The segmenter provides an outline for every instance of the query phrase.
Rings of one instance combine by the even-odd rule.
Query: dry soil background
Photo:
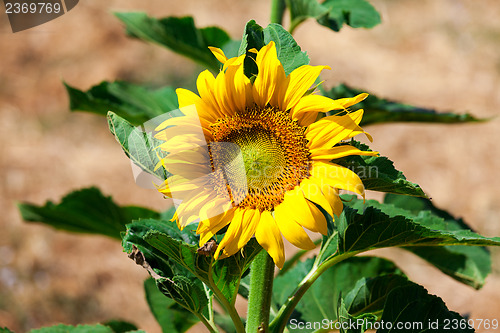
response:
[[[5,14],[0,13],[0,261],[0,326],[7,326],[18,332],[61,322],[69,324],[91,323],[124,317],[151,333],[160,332],[143,299],[142,282],[147,274],[128,259],[117,242],[98,236],[83,236],[59,232],[42,225],[22,223],[15,206],[19,200],[41,204],[48,199],[59,201],[64,194],[74,189],[96,185],[121,204],[139,204],[158,209],[164,208],[166,203],[157,192],[138,188],[133,181],[128,161],[108,131],[105,119],[84,113],[70,113],[62,79],[84,90],[101,81],[118,79],[176,85],[193,83],[181,77],[198,75],[200,68],[167,50],[125,38],[121,24],[110,12],[140,10],[158,17],[173,15],[194,15],[199,26],[222,25],[235,39],[241,35],[245,22],[253,18],[262,25],[268,24],[268,1],[193,0],[181,1],[85,0],[69,13],[40,27],[12,34]],[[500,4],[493,0],[373,0],[383,17],[383,24],[371,30],[344,28],[340,34],[332,32],[309,21],[297,29],[296,38],[315,64],[328,64],[334,69],[322,75],[328,87],[342,82],[404,102],[440,110],[469,111],[480,117],[496,117],[500,109]],[[488,123],[446,126],[421,124],[377,126],[368,129],[375,139],[373,148],[390,157],[409,179],[420,184],[438,206],[461,216],[482,234],[490,236],[499,235],[500,195],[498,117]],[[395,259],[410,277],[444,299],[450,308],[475,318],[500,319],[500,263],[498,252],[493,249],[495,267],[483,290],[475,291],[441,274],[421,260],[400,251],[378,251],[382,255]]]

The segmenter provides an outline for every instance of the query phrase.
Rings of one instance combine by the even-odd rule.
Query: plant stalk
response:
[[[284,12],[286,7],[285,0],[272,0],[271,9],[271,14],[270,19],[271,23],[277,23],[281,25],[282,25],[283,18]]]
[[[246,331],[248,333],[268,332],[269,319],[270,315],[271,300],[275,266],[272,259],[264,249],[254,258],[250,270],[250,290],[248,304],[248,309]]]

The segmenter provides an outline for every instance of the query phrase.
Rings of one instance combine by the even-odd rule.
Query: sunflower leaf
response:
[[[244,65],[245,69],[245,73],[249,78],[258,73],[257,65],[255,63],[255,53],[248,51],[254,48],[258,50],[272,41],[276,44],[277,55],[279,60],[283,66],[286,75],[290,74],[293,70],[303,65],[309,64],[309,58],[305,52],[301,51],[300,47],[294,39],[292,35],[288,32],[279,24],[270,24],[264,29],[253,20],[251,20],[246,25],[239,51],[239,55],[246,54]]]
[[[232,42],[230,36],[222,29],[215,27],[210,27],[198,29],[195,25],[192,17],[168,17],[160,19],[149,17],[146,13],[136,12],[129,13],[114,13],[125,24],[127,34],[133,37],[149,42],[156,43],[193,60],[217,72],[220,70],[220,64],[208,47],[211,46],[221,48]]]
[[[409,331],[419,333],[432,331],[439,332],[447,332],[450,328],[448,327],[450,322],[467,323],[466,319],[462,318],[459,314],[448,309],[442,299],[434,295],[429,294],[426,289],[419,285],[413,283],[393,289],[387,296],[381,320],[386,323],[391,323],[395,326],[399,323],[412,326],[404,326]],[[467,324],[462,327],[458,326],[453,328],[453,332],[460,333],[465,333],[474,332],[474,328],[469,328]],[[386,326],[377,330],[377,332],[384,333],[395,332],[386,325]]]
[[[49,200],[42,206],[26,203],[21,203],[17,205],[24,220],[28,222],[42,222],[58,229],[74,232],[83,233],[99,234],[121,240],[120,233],[126,230],[125,225],[135,219],[142,218],[155,218],[159,217],[160,213],[145,208],[134,206],[130,206],[120,207],[109,197],[104,196],[97,188],[93,187],[72,192],[64,197],[59,204],[55,204]]]
[[[228,301],[232,304],[235,300],[238,290],[241,277],[245,273],[254,257],[260,252],[261,248],[255,240],[250,241],[241,252],[226,259],[215,261],[212,265],[210,256],[197,253],[197,246],[187,244],[177,240],[163,233],[155,232],[149,232],[144,238],[149,244],[157,249],[196,276],[207,285],[211,285],[211,280],[215,281],[217,287]]]
[[[70,99],[70,109],[73,111],[84,111],[106,116],[110,110],[135,125],[140,125],[149,120],[170,111],[178,108],[177,97],[174,88],[166,87],[155,90],[131,83],[118,81],[112,82],[103,81],[99,84],[90,88],[88,91],[82,91],[65,83],[64,84]]]
[[[491,260],[489,251],[483,247],[458,246],[414,247],[409,246],[403,248],[419,256],[435,266],[444,273],[457,280],[476,289],[480,288],[484,285],[486,276],[491,272]],[[472,230],[462,219],[453,217],[448,213],[435,207],[429,199],[386,194],[383,205],[369,200],[367,205],[373,205],[388,214],[395,214],[418,220],[425,219],[435,219],[452,230]],[[358,200],[350,197],[358,202],[351,201],[347,204],[356,207],[361,207],[362,203]]]
[[[288,0],[288,6],[290,10],[290,14],[292,30],[305,20],[309,18],[314,18],[320,24],[334,31],[339,31],[345,23],[354,28],[371,28],[381,23],[380,15],[370,3],[364,0],[327,0],[321,3],[316,0]]]
[[[356,200],[344,202],[347,206],[337,222],[339,236],[338,251],[335,255],[352,252],[365,251],[378,248],[398,246],[440,246],[451,245],[500,246],[500,237],[488,238],[477,234],[469,230],[457,229],[454,225],[434,216],[429,212],[424,212],[415,217],[404,216],[404,212],[399,215],[393,207],[370,200],[364,205]],[[343,200],[351,200],[346,195]]]
[[[110,327],[114,333],[122,333],[133,332],[138,330],[136,326],[133,324],[125,321],[119,320],[111,320],[104,323],[102,324],[109,327]]]
[[[311,332],[311,329],[297,329],[293,326],[301,326],[307,323],[321,322],[325,319],[333,321],[337,319],[337,311],[340,296],[346,294],[355,287],[358,280],[386,274],[400,274],[400,272],[393,263],[385,259],[373,257],[353,257],[341,262],[325,271],[314,283],[304,295],[298,304],[292,317],[296,321],[290,320],[287,328],[292,332]],[[279,306],[283,304],[290,296],[296,286],[307,274],[313,266],[313,260],[309,259],[299,263],[284,274],[276,278],[273,289],[273,301]]]
[[[349,169],[356,173],[362,181],[366,189],[369,190],[423,197],[426,196],[420,186],[407,180],[402,172],[395,169],[393,162],[386,157],[380,156],[361,156],[354,155],[344,157],[334,162]],[[352,139],[350,144],[355,147],[363,151],[371,151],[371,149],[366,145]]]
[[[364,114],[360,124],[362,126],[391,122],[418,122],[441,123],[454,123],[477,122],[485,121],[486,119],[477,118],[467,113],[463,114],[459,114],[450,112],[437,112],[436,110],[416,107],[410,105],[398,103],[393,101],[380,98],[374,95],[371,95],[360,103],[356,104],[356,109],[364,109]],[[327,96],[336,99],[336,98],[353,97],[365,91],[355,89],[341,83],[339,86],[333,88],[324,94]]]
[[[125,251],[129,253],[129,257],[148,270],[155,279],[158,288],[162,293],[170,298],[186,309],[194,313],[201,313],[206,307],[208,300],[202,282],[195,273],[177,262],[175,258],[171,258],[159,250],[149,244],[146,240],[150,233],[160,233],[186,247],[196,247],[189,244],[197,241],[195,234],[195,228],[188,226],[182,232],[178,229],[175,223],[163,220],[145,219],[127,225],[127,232],[123,237],[122,245]],[[177,249],[182,253],[186,252],[184,248]]]
[[[108,123],[110,131],[121,146],[123,150],[133,163],[149,174],[155,177],[155,182],[159,184],[163,183],[169,175],[163,167],[156,168],[161,165],[160,161],[161,159],[157,153],[157,148],[162,142],[152,136],[151,132],[146,132],[140,127],[135,127],[123,118],[112,112],[108,112]]]
[[[73,326],[61,324],[53,326],[30,330],[29,333],[115,333],[110,327],[99,324],[95,325],[83,325]]]
[[[310,60],[306,52],[303,52],[291,34],[278,24],[272,23],[267,26],[263,31],[265,45],[274,40],[277,51],[277,56],[283,67],[286,75],[289,75],[294,70],[301,66],[309,64]]]

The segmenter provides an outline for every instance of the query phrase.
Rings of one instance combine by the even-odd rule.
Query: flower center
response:
[[[294,188],[303,179],[309,176],[309,160],[310,154],[306,146],[307,142],[304,135],[305,129],[289,118],[287,113],[273,108],[254,108],[238,114],[220,119],[209,127],[215,140],[210,143],[210,155],[213,170],[220,169],[224,170],[225,180],[225,185],[215,191],[229,191],[234,205],[239,207],[263,210],[272,210],[277,205],[282,202],[285,192]]]

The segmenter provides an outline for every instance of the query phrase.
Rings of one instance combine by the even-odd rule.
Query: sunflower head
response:
[[[258,50],[253,50],[259,73],[250,80],[244,73],[244,55],[228,59],[220,49],[209,48],[223,65],[216,77],[207,70],[201,73],[197,80],[198,95],[186,89],[177,89],[180,108],[184,116],[169,119],[158,126],[156,137],[164,142],[159,147],[168,154],[161,162],[171,175],[159,191],[174,198],[178,205],[174,218],[181,229],[189,223],[199,222],[200,246],[209,241],[218,232],[227,225],[227,229],[215,253],[216,258],[230,256],[238,252],[253,236],[271,256],[278,267],[282,267],[285,259],[283,237],[298,248],[311,249],[315,246],[305,229],[327,235],[327,221],[319,207],[333,217],[341,213],[343,206],[338,194],[340,190],[349,190],[364,197],[364,187],[358,176],[350,170],[335,164],[335,159],[350,155],[374,155],[378,153],[362,151],[343,142],[363,132],[371,139],[359,126],[363,111],[350,112],[347,108],[366,98],[367,94],[361,94],[355,97],[335,100],[308,92],[325,66],[301,66],[287,75],[278,58],[274,41]],[[344,115],[317,116],[337,109]]]

